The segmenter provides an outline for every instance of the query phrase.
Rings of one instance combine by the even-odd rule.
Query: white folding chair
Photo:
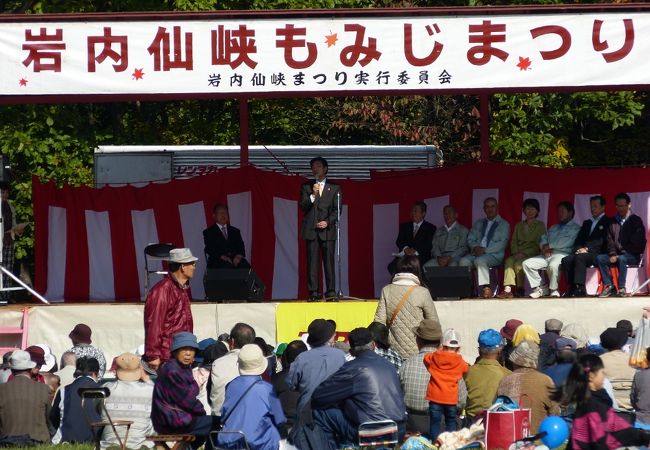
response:
[[[384,420],[380,421],[369,421],[361,423],[358,428],[359,448],[366,448],[371,447],[379,449],[388,448],[394,448],[399,442],[399,431],[396,422],[392,420]]]

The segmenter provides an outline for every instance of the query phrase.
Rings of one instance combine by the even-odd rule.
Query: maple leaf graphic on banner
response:
[[[531,68],[532,63],[529,57],[523,57],[519,56],[519,62],[516,66],[520,68],[520,71],[524,71],[532,69]]]
[[[132,76],[133,79],[137,81],[143,78],[144,74],[143,68],[138,69],[136,68],[133,73]]]
[[[325,36],[325,44],[326,42],[328,48],[335,45],[338,40],[337,33],[331,33],[331,31],[330,30],[330,34]]]
[[[24,87],[26,87],[28,82],[28,80],[24,78],[21,78],[19,81],[19,86]]]

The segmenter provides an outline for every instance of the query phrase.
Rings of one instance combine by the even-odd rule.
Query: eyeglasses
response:
[[[184,263],[182,264],[185,266],[189,266],[187,265],[196,266],[196,261],[192,261],[194,262]]]

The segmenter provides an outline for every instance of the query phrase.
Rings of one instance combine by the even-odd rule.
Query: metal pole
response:
[[[239,114],[240,136],[240,167],[246,167],[249,163],[249,112],[248,97],[241,97],[239,100]]]
[[[4,273],[11,278],[23,288],[3,288],[4,291],[13,290],[18,290],[24,288],[25,289],[42,302],[46,304],[51,304],[46,299],[16,276],[2,265],[0,265],[0,271]]]
[[[489,110],[489,106],[490,94],[479,94],[480,104],[480,134],[481,162],[488,162],[490,158],[489,135],[490,137]]]
[[[338,287],[336,297],[339,300],[343,298],[343,293],[341,287],[341,262],[340,239],[340,227],[341,207],[341,203],[340,190],[337,194],[337,213],[336,236],[336,247],[337,269],[337,279],[336,279]]]

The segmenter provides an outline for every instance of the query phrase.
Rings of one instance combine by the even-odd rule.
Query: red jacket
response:
[[[456,405],[458,401],[458,382],[468,370],[469,366],[463,359],[460,353],[453,352],[440,349],[435,352],[427,353],[424,357],[424,364],[431,375],[426,394],[426,399],[432,402],[445,405]]]
[[[189,288],[184,288],[168,273],[164,278],[153,287],[148,294],[145,305],[144,314],[145,342],[145,359],[149,361],[157,359],[164,361],[169,360],[171,356],[170,349],[173,336],[177,333],[182,331],[193,332],[193,322],[191,310],[191,292]]]

